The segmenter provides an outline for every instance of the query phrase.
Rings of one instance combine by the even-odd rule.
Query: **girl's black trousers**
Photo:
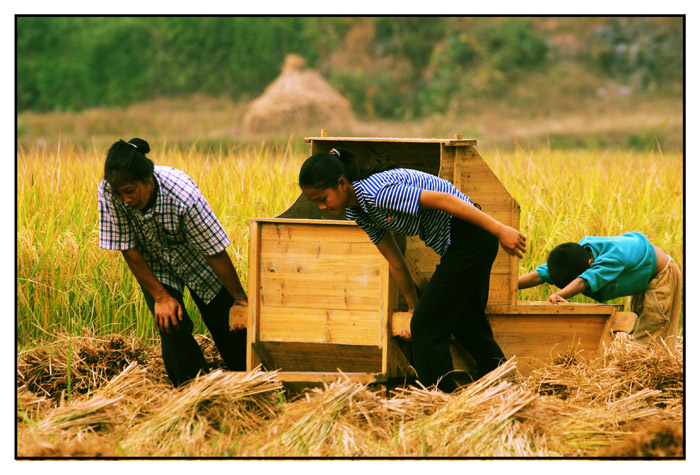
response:
[[[450,392],[456,390],[456,384],[450,372],[454,369],[450,349],[451,337],[454,336],[458,343],[472,355],[478,367],[477,377],[481,377],[497,367],[506,358],[496,341],[485,315],[485,308],[488,300],[490,272],[498,250],[498,239],[490,233],[475,225],[453,217],[451,221],[450,244],[421,296],[411,320],[411,335],[413,362],[420,382],[427,387],[436,384],[441,391]]]

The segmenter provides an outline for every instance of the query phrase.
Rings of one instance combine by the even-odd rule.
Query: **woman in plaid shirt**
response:
[[[183,303],[184,286],[188,287],[221,355],[229,369],[234,371],[245,370],[246,334],[244,329],[229,330],[229,311],[232,306],[247,306],[247,297],[231,260],[225,249],[231,242],[194,181],[182,171],[170,167],[156,166],[144,155],[150,151],[149,143],[135,137],[128,142],[119,139],[109,150],[105,164],[105,175],[98,188],[98,199],[101,248],[120,251],[140,285],[160,332],[162,352],[167,373],[175,387],[209,370],[202,351],[192,335],[193,325]]]

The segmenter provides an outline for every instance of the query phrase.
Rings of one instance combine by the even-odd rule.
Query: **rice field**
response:
[[[620,336],[605,354],[594,357],[576,355],[529,378],[512,380],[505,376],[516,373],[516,360],[454,396],[411,388],[390,396],[343,380],[295,399],[288,399],[272,373],[235,374],[215,371],[181,388],[171,388],[163,376],[152,321],[138,287],[119,253],[99,249],[96,194],[106,150],[61,144],[55,147],[17,146],[17,279],[16,322],[18,353],[17,456],[24,457],[206,457],[392,457],[501,457],[680,456],[683,444],[683,370],[682,359],[663,348],[640,349]],[[638,230],[673,257],[684,272],[683,158],[681,153],[591,150],[543,150],[479,151],[521,206],[521,228],[528,238],[528,249],[520,267],[524,274],[546,260],[547,251],[562,241],[577,241],[586,235],[613,235]],[[255,216],[274,216],[285,210],[298,195],[297,172],[307,153],[292,146],[259,146],[203,152],[195,148],[184,148],[164,142],[151,144],[153,161],[185,170],[197,183],[232,240],[228,250],[245,288],[247,280],[248,219]],[[520,292],[521,300],[544,300],[552,289],[544,286]],[[203,324],[195,317],[195,332],[206,333]],[[199,315],[190,299],[186,300],[189,312]]]

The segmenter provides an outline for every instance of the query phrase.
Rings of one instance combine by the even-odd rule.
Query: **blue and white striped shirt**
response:
[[[144,213],[128,206],[117,198],[106,181],[102,180],[98,188],[99,230],[99,244],[102,249],[119,250],[138,249],[160,282],[183,292],[185,284],[207,304],[218,294],[223,285],[204,258],[205,255],[214,255],[224,250],[231,242],[195,182],[186,174],[178,169],[162,166],[155,166],[153,176],[158,186],[156,200],[152,207]]]
[[[442,210],[428,209],[419,209],[419,201],[422,190],[450,193],[472,205],[470,199],[462,193],[449,181],[421,171],[399,168],[374,174],[365,179],[353,182],[353,187],[360,207],[346,207],[346,219],[355,221],[368,235],[374,244],[378,244],[389,230],[409,236],[417,235],[439,255],[443,255],[450,244],[450,214]]]

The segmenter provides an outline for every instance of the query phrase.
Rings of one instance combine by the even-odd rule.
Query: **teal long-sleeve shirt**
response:
[[[646,236],[638,232],[629,232],[617,237],[606,237],[588,236],[579,241],[580,245],[590,250],[593,256],[593,260],[590,267],[579,276],[586,283],[586,290],[583,294],[599,302],[603,302],[624,296],[635,295],[643,292],[654,275],[657,264],[656,254],[653,246]],[[536,269],[541,281],[552,284],[547,264],[543,264]]]

